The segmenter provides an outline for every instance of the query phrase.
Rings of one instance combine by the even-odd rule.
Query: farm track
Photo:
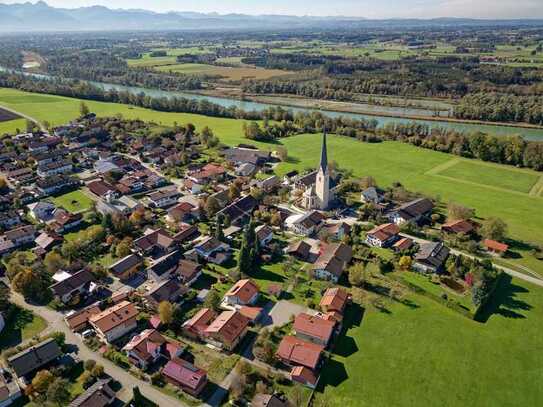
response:
[[[40,130],[44,132],[48,131],[47,130],[40,121],[26,114],[15,110],[0,104],[0,108],[4,110],[17,115],[34,123],[39,126]]]

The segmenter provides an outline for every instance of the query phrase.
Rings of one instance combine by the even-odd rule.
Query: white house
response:
[[[162,208],[170,206],[176,204],[178,200],[181,195],[177,188],[170,188],[154,192],[148,195],[149,200],[152,206],[158,208]]]
[[[255,228],[255,232],[257,237],[259,241],[260,246],[265,247],[269,245],[273,239],[273,231],[269,226],[265,225],[262,225]]]
[[[54,175],[71,173],[73,169],[72,163],[68,161],[54,161],[49,163],[38,166],[37,173],[39,177],[45,177]]]
[[[127,301],[124,301],[90,317],[89,322],[96,332],[98,337],[103,341],[107,343],[111,343],[137,328],[137,319],[138,312],[134,304]]]
[[[258,299],[259,295],[259,288],[252,280],[248,279],[243,279],[245,280],[240,280],[232,286],[230,290],[225,294],[223,301],[225,305],[236,306],[241,306],[254,305]]]
[[[304,214],[293,215],[286,219],[286,227],[295,233],[300,235],[309,236],[317,232],[321,228],[323,224],[324,216],[320,212],[316,211],[312,211]]]
[[[57,207],[55,205],[49,202],[43,201],[37,201],[39,202],[32,203],[26,206],[28,207],[30,216],[37,221],[44,223],[53,219],[53,213]]]

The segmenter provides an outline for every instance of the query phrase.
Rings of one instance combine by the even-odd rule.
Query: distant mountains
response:
[[[257,16],[238,14],[221,15],[214,13],[207,14],[191,12],[180,12],[158,13],[146,10],[131,10],[111,9],[101,6],[97,6],[68,9],[51,7],[46,3],[41,1],[34,4],[29,2],[18,4],[0,4],[0,32],[54,31],[65,31],[162,30],[255,30],[319,28],[327,29],[336,28],[352,29],[357,28],[374,28],[378,27],[397,28],[435,26],[504,25],[543,25],[543,20],[479,20],[446,18],[426,20],[410,19],[372,20],[350,17],[307,17],[275,15],[263,15]]]

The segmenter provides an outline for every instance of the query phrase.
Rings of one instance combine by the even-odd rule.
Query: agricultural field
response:
[[[288,74],[289,72],[281,70],[258,68],[247,65],[236,67],[229,67],[204,64],[190,63],[183,63],[185,64],[166,65],[157,67],[158,70],[165,72],[170,72],[190,75],[213,76],[218,76],[229,81],[238,81],[244,79],[268,79],[274,77]]]
[[[347,316],[346,324],[351,326],[332,352],[332,359],[324,369],[316,399],[325,399],[328,406],[445,406],[538,406],[543,396],[543,388],[539,385],[543,379],[542,356],[537,350],[543,348],[543,337],[539,331],[543,320],[543,289],[514,279],[499,290],[490,308],[494,311],[485,324],[473,321],[425,297],[409,294],[406,304],[395,302],[387,304],[386,311],[366,310],[361,321],[353,318],[353,313]],[[490,402],[488,390],[493,389]]]
[[[62,195],[52,198],[53,203],[57,206],[62,207],[68,211],[74,213],[84,212],[91,208],[93,200],[83,192],[79,190]]]

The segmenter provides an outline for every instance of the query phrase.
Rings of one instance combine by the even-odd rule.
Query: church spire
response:
[[[323,137],[321,155],[320,168],[325,174],[328,170],[327,146],[326,141],[327,136],[326,134],[326,130],[324,130],[323,133]]]

